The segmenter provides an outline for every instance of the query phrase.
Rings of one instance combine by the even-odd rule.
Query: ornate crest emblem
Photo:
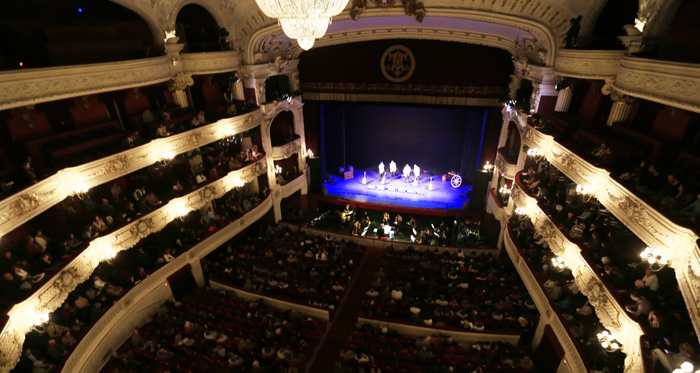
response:
[[[388,48],[383,55],[380,63],[382,72],[385,78],[393,82],[402,82],[408,80],[413,74],[415,67],[415,58],[411,51],[407,47],[400,45],[395,45]]]

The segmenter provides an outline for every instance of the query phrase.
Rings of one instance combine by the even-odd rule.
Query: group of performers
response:
[[[420,167],[417,165],[415,163],[412,169],[409,164],[406,164],[403,170],[403,177],[404,183],[410,183],[410,177],[413,176],[413,184],[417,186],[420,182]],[[380,161],[378,168],[380,179],[381,184],[386,184],[386,172],[384,163]],[[392,160],[389,165],[390,181],[393,181],[397,174],[397,167],[396,163]]]

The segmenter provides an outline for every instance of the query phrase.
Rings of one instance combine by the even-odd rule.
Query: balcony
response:
[[[557,53],[554,69],[554,73],[559,76],[588,79],[613,80],[617,74],[621,59],[626,51],[590,50],[566,49],[560,49]]]
[[[700,113],[700,64],[682,63],[626,56],[622,58],[614,85],[615,89],[628,95]]]
[[[676,278],[684,297],[696,334],[700,335],[700,295],[696,289],[700,281],[700,248],[698,244],[699,237],[696,232],[676,224],[656,210],[611,177],[607,171],[596,167],[555,141],[552,136],[546,135],[528,126],[524,115],[510,111],[505,111],[504,118],[505,123],[511,120],[526,128],[522,139],[525,145],[543,150],[545,158],[555,167],[576,183],[582,185],[594,185],[596,192],[596,197],[604,207],[626,226],[649,247],[660,249],[665,257],[669,258],[669,266],[675,270]]]
[[[3,88],[0,92],[0,110],[85,95],[143,86],[168,81],[174,73],[174,64],[169,56],[161,56],[152,58],[104,63],[0,72],[0,84]],[[240,65],[240,57],[236,51],[226,51],[222,52],[181,54],[182,71],[188,74],[209,74],[236,70]]]
[[[72,187],[79,187],[89,189],[158,162],[164,154],[178,155],[226,137],[230,132],[241,133],[257,126],[261,123],[260,110],[230,118],[226,118],[200,128],[164,138],[157,139],[145,144],[117,154],[78,166],[64,169],[0,202],[0,236],[10,232],[69,196],[73,193]]]
[[[298,153],[302,150],[302,145],[301,138],[298,137],[282,145],[278,146],[273,146],[272,151],[272,157],[275,161],[289,158],[291,156]]]
[[[516,171],[516,165],[517,161],[515,161],[508,156],[505,148],[503,147],[498,149],[494,163],[496,168],[501,175],[508,179],[512,180],[514,178]]]
[[[15,305],[8,313],[9,318],[0,335],[0,354],[5,357],[9,367],[0,364],[0,371],[9,370],[19,359],[25,335],[31,328],[30,323],[36,315],[52,312],[59,308],[71,292],[81,283],[85,281],[104,258],[133,247],[142,239],[153,233],[160,231],[168,224],[177,218],[202,207],[206,204],[222,196],[231,190],[267,172],[267,161],[265,156],[258,161],[199,188],[187,195],[172,200],[160,208],[111,233],[93,240],[88,247],[69,263],[54,271],[55,275],[48,280],[24,301]],[[171,263],[179,263],[173,270],[182,267],[183,261],[193,257],[194,248],[186,255],[181,256],[182,260],[176,260]],[[233,223],[227,231],[244,226],[244,217]],[[202,257],[215,248],[218,244],[207,250],[201,249],[195,252],[202,253]],[[258,219],[248,220],[249,224]],[[264,205],[270,205],[267,201]],[[116,306],[112,308],[122,309]]]

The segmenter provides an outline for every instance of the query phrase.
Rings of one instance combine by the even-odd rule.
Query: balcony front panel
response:
[[[586,364],[582,356],[576,340],[571,334],[568,327],[556,313],[553,308],[551,302],[525,260],[518,251],[518,248],[509,232],[504,233],[504,247],[520,276],[542,317],[546,323],[550,325],[563,349],[572,372],[584,372],[588,371]]]
[[[501,175],[508,179],[513,180],[516,172],[516,163],[512,163],[501,153],[506,149],[501,148],[496,152],[496,157],[494,163],[495,167]]]
[[[283,145],[274,147],[272,149],[272,154],[273,160],[279,160],[286,159],[295,154],[301,152],[302,148],[301,138],[297,138]]]
[[[163,82],[169,80],[171,76],[171,63],[169,58],[165,56],[151,58],[126,61],[58,67],[30,69],[19,71],[10,71],[0,72],[0,110],[84,95],[142,86]]]
[[[199,75],[210,74],[234,71],[238,69],[240,65],[240,57],[237,51],[223,51],[221,52],[193,53],[182,53],[180,56],[183,69],[185,73]]]
[[[614,84],[615,89],[628,95],[700,113],[700,64],[681,63],[625,56],[621,61],[619,72]]]
[[[133,288],[110,308],[80,341],[64,365],[63,372],[78,372],[99,371],[104,363],[103,357],[111,349],[116,349],[119,345],[112,345],[101,343],[105,339],[118,340],[120,344],[129,336],[138,325],[132,325],[128,318],[132,312],[137,312],[148,304],[164,301],[164,299],[153,300],[150,296],[158,287],[162,287],[167,278],[188,264],[195,265],[208,254],[261,218],[273,207],[272,195],[268,197],[243,216],[204,240],[155,272]],[[117,334],[120,338],[113,338],[113,334]],[[121,325],[126,323],[128,327]]]
[[[568,77],[588,79],[614,79],[618,71],[621,59],[625,51],[578,50],[572,49],[559,49],[557,53],[554,69],[554,74],[561,76]]]
[[[608,210],[648,246],[660,249],[664,257],[669,258],[669,264],[674,270],[696,332],[700,337],[700,274],[700,248],[698,244],[699,237],[694,231],[676,224],[660,213],[612,178],[607,171],[596,167],[558,143],[552,137],[527,126],[523,136],[523,143],[530,147],[536,147],[543,150],[548,161],[572,180],[580,185],[592,185],[595,191],[595,196],[601,203]],[[525,115],[510,111],[505,114],[505,120],[514,120],[522,126],[526,126]]]
[[[301,174],[297,176],[297,177],[286,184],[281,186],[282,194],[282,198],[286,198],[290,196],[299,190],[306,186],[306,174]]]
[[[52,176],[5,199],[0,202],[0,236],[5,235],[66,198],[72,194],[72,187],[80,185],[89,189],[158,162],[164,154],[178,155],[226,137],[231,130],[240,133],[260,125],[261,121],[260,110],[239,116],[223,119],[203,127],[168,137],[154,140],[148,143],[120,153],[75,167],[63,169]]]
[[[524,207],[536,230],[547,242],[551,251],[568,263],[580,292],[587,297],[590,304],[594,309],[601,323],[610,331],[618,335],[618,339],[624,347],[623,352],[628,356],[625,360],[625,372],[643,372],[643,362],[641,358],[641,352],[640,337],[644,334],[641,326],[633,320],[602,281],[596,271],[582,255],[579,247],[568,239],[561,231],[540,208],[536,199],[530,196],[522,188],[516,181],[512,199],[517,207]]]
[[[267,160],[264,156],[258,161],[223,177],[182,197],[176,198],[160,208],[107,235],[98,238],[92,241],[88,247],[52,278],[47,281],[24,301],[15,305],[8,313],[9,319],[0,335],[0,355],[6,357],[0,366],[0,371],[10,370],[19,360],[25,335],[30,329],[30,323],[40,314],[52,312],[59,308],[71,292],[80,284],[88,279],[105,255],[111,252],[117,253],[131,248],[148,235],[158,232],[183,213],[193,211],[222,196],[231,190],[267,172]],[[244,218],[240,218],[238,223],[243,226]]]

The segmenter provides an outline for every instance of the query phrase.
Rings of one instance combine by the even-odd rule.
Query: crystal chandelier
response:
[[[322,37],[325,33],[329,24],[331,23],[331,17],[340,14],[347,4],[349,0],[256,0],[256,2],[265,15],[272,18],[277,18],[284,32],[289,38],[296,39],[299,45],[302,49],[307,50],[313,46],[315,39]]]

